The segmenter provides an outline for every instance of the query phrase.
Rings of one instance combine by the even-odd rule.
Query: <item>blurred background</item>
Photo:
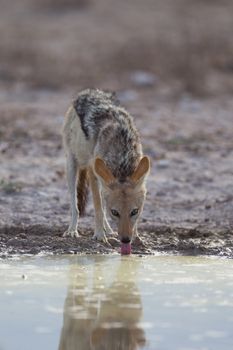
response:
[[[154,89],[165,90],[177,94],[185,92],[198,96],[232,93],[233,89],[233,0],[61,0],[20,0],[14,1],[0,0],[0,86],[20,84],[31,88],[58,90],[70,88],[78,90],[87,86],[98,86],[115,89],[128,88],[135,82],[142,85],[154,85]]]

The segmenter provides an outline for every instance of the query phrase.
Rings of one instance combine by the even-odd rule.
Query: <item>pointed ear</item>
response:
[[[136,169],[132,175],[131,175],[130,179],[134,182],[136,183],[144,179],[145,176],[149,173],[150,167],[150,162],[149,157],[145,156],[143,156],[143,157],[140,161]]]
[[[112,174],[110,170],[105,163],[101,158],[96,158],[95,161],[94,166],[94,170],[97,175],[102,178],[107,185],[115,181],[115,177]]]

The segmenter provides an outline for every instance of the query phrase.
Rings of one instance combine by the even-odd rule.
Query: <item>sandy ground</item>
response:
[[[201,101],[184,96],[175,101],[156,96],[150,88],[147,93],[140,91],[132,93],[121,91],[120,96],[124,100],[124,104],[135,117],[135,121],[141,133],[145,152],[152,158],[152,170],[148,180],[148,194],[144,212],[139,228],[146,245],[144,248],[134,247],[135,252],[151,253],[155,251],[169,251],[193,254],[215,254],[233,256],[232,234],[233,226],[233,145],[232,138],[233,126],[232,119],[233,103],[227,99]],[[86,218],[80,218],[80,231],[82,236],[77,239],[60,237],[69,222],[69,206],[64,167],[65,163],[60,134],[64,113],[72,96],[64,93],[50,93],[23,91],[10,91],[1,102],[2,137],[1,152],[0,241],[1,255],[13,253],[38,253],[42,251],[58,253],[69,252],[110,252],[117,250],[91,240],[94,222],[92,202],[90,197]],[[134,101],[126,101],[128,97],[134,95]]]
[[[150,0],[146,15],[138,16],[133,10],[132,21],[127,17],[129,0],[121,10],[117,8],[113,21],[109,20],[110,7],[102,0],[99,8],[90,4],[81,8],[76,25],[74,10],[68,10],[63,17],[58,13],[51,15],[47,7],[45,12],[28,6],[24,12],[20,7],[9,8],[5,2],[5,13],[14,18],[13,25],[8,28],[8,41],[1,40],[0,78],[0,257],[21,253],[25,254],[52,253],[110,253],[119,251],[119,243],[114,242],[113,247],[91,240],[95,217],[90,197],[86,217],[80,219],[80,239],[61,237],[69,222],[69,203],[64,169],[65,162],[61,139],[61,131],[64,113],[76,92],[87,86],[94,86],[116,90],[123,105],[130,111],[141,134],[145,154],[151,156],[152,170],[148,180],[148,196],[139,227],[145,246],[133,246],[133,253],[152,254],[158,251],[188,254],[210,254],[233,257],[233,127],[232,70],[211,70],[205,78],[206,86],[212,86],[208,94],[198,87],[200,94],[194,92],[197,87],[196,83],[191,85],[192,95],[187,87],[190,77],[182,76],[183,85],[175,78],[168,81],[161,69],[156,75],[156,64],[150,67],[153,57],[151,50],[145,60],[138,54],[136,61],[127,61],[126,45],[123,39],[134,42],[137,21],[143,21],[154,28],[149,16],[154,4]],[[67,78],[68,67],[73,64],[73,55],[63,55],[59,64],[51,59],[51,53],[58,58],[64,48],[67,53],[72,47],[75,29],[86,29],[75,43],[81,53],[76,77],[73,67]],[[19,44],[17,35],[27,27],[36,29],[26,36],[21,36],[21,51],[13,43]],[[98,53],[98,42],[103,45],[95,59],[101,63],[91,78],[89,69]],[[115,62],[113,73],[104,75],[103,70],[107,62]],[[152,31],[145,27],[140,32],[140,40],[151,38]],[[26,43],[34,39],[33,54],[28,55]],[[6,17],[2,11],[1,26],[7,26]],[[118,31],[117,24],[121,18],[122,24]],[[147,55],[149,45],[142,48]],[[103,27],[97,25],[104,17]],[[165,11],[167,6],[161,8],[160,16]],[[87,27],[86,18],[92,18]],[[103,30],[106,34],[104,47]],[[136,55],[133,43],[132,52]],[[47,48],[50,56],[45,55]],[[35,51],[38,47],[44,51]],[[72,33],[70,40],[67,33]],[[63,24],[63,32],[59,24]],[[25,25],[24,18],[28,19]]]

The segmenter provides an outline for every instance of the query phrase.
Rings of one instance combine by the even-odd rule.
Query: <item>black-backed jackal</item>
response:
[[[63,132],[63,137],[67,161],[67,177],[71,203],[71,220],[68,230],[63,234],[78,237],[77,227],[78,223],[78,217],[84,213],[89,183],[92,191],[95,210],[95,224],[94,239],[106,241],[106,234],[113,232],[107,220],[106,213],[116,222],[121,243],[130,243],[137,235],[137,221],[142,211],[146,193],[145,180],[150,168],[149,158],[143,155],[139,135],[133,123],[132,118],[125,109],[120,106],[111,93],[88,89],[78,94],[77,98],[68,110],[65,121]]]

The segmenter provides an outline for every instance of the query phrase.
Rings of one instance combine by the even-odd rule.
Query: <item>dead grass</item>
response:
[[[9,194],[12,195],[12,194],[21,192],[23,187],[22,183],[18,182],[8,181],[4,179],[1,179],[0,182],[0,190],[4,192],[5,194]]]

